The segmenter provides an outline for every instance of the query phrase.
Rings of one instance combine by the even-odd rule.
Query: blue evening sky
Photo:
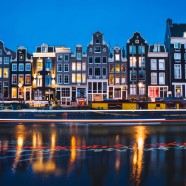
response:
[[[96,31],[101,31],[104,35],[104,39],[112,48],[117,44],[122,47],[126,48],[126,41],[132,37],[133,33],[137,31],[141,33],[143,37],[147,40],[149,44],[158,43],[163,43],[167,18],[172,18],[174,23],[186,23],[186,13],[185,9],[186,5],[186,0],[173,1],[171,0],[157,0],[153,1],[149,0],[17,0],[2,1],[0,4],[0,15],[1,19],[0,26],[0,39],[4,42],[6,47],[7,47],[15,51],[18,46],[23,46],[27,47],[30,53],[35,51],[35,47],[45,43],[49,45],[63,45],[70,47],[74,50],[76,44],[82,44],[85,52],[87,44],[92,40],[92,34]]]

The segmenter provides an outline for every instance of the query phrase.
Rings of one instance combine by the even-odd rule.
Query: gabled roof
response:
[[[12,57],[12,59],[15,59],[16,57],[16,52],[13,51],[8,48],[5,47],[5,49],[6,51],[11,53]]]
[[[186,24],[172,24],[171,26],[170,24],[170,29],[171,37],[183,37],[183,33],[186,32]]]

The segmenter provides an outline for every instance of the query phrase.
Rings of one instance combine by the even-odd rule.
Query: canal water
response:
[[[0,186],[69,186],[126,186],[130,185],[155,186],[186,186],[186,125],[170,125],[142,126],[128,126],[100,125],[99,123],[92,125],[89,123],[85,124],[69,123],[61,125],[52,123],[48,124],[42,124],[34,123],[30,125],[24,124],[13,125],[0,123]]]

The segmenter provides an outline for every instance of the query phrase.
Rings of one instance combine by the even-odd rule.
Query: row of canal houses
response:
[[[46,44],[36,47],[36,51],[32,54],[28,53],[27,48],[20,46],[15,53],[4,46],[4,42],[0,42],[0,90],[1,100],[22,100],[27,101],[56,100],[62,105],[83,105],[95,101],[102,101],[106,99],[115,99],[124,100],[128,99],[143,100],[149,99],[154,100],[158,97],[186,97],[186,24],[173,24],[171,19],[167,19],[166,26],[165,40],[164,44],[157,44],[149,45],[145,39],[137,32],[127,41],[126,50],[116,45],[113,49],[105,42],[102,32],[97,32],[93,33],[91,42],[87,45],[86,54],[83,50],[82,45],[76,45],[74,54],[69,47],[62,46],[50,46]]]

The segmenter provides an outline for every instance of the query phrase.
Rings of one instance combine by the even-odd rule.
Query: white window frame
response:
[[[12,66],[12,71],[17,71],[17,64],[13,63]]]
[[[174,53],[174,59],[177,60],[181,60],[181,53]]]
[[[157,59],[152,59],[150,60],[151,66],[151,70],[157,70]]]
[[[166,73],[162,72],[160,73],[159,74],[159,84],[164,85],[165,83],[165,74]]]
[[[24,64],[23,63],[19,63],[19,71],[24,71]]]
[[[12,74],[12,82],[13,85],[17,85],[18,81],[17,76],[17,74]],[[16,82],[13,81],[14,78],[13,77],[16,77]]]
[[[30,74],[26,74],[25,77],[25,83],[26,85],[30,85],[31,83],[31,75]],[[27,83],[26,81],[26,77],[30,77],[30,83]]]
[[[165,70],[165,59],[159,59],[159,70]]]
[[[25,66],[25,71],[31,71],[31,64],[30,63],[26,63]]]
[[[174,64],[174,79],[181,79],[182,78],[181,73],[182,73],[181,70],[181,64]]]
[[[57,77],[57,84],[62,84],[62,74],[58,74]]]
[[[155,84],[153,85],[157,84],[157,73],[156,72],[152,72],[151,75],[151,83],[152,85]]]
[[[10,62],[10,58],[8,57],[4,57],[4,64],[9,64]]]
[[[181,47],[181,43],[174,43],[174,48],[176,49],[180,49]]]

